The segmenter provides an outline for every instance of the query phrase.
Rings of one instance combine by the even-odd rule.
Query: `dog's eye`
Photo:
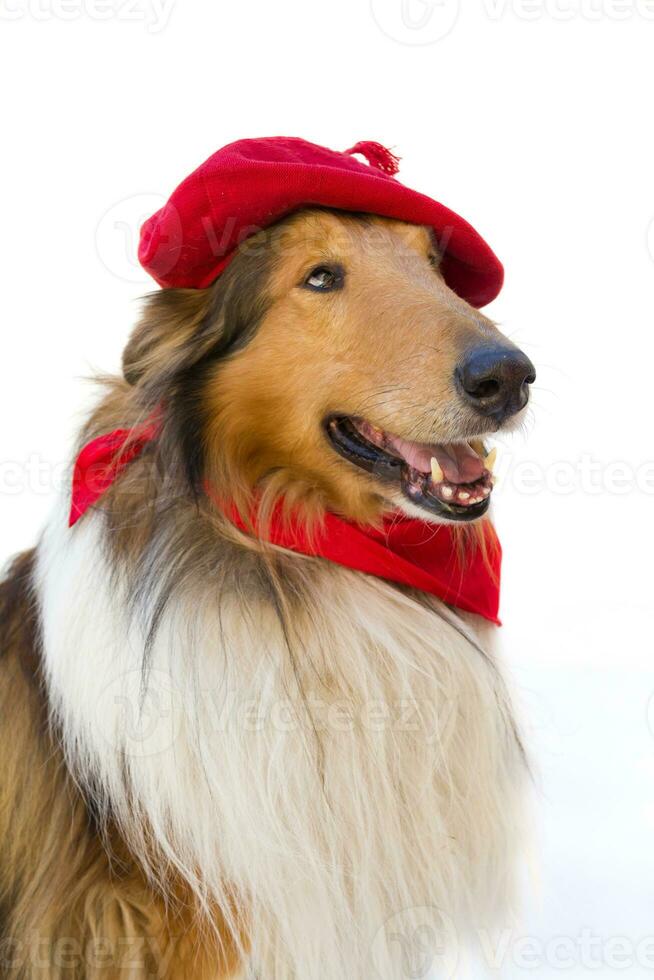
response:
[[[317,291],[330,291],[342,287],[344,278],[344,273],[341,267],[323,265],[315,268],[311,271],[304,281],[304,285],[308,288]]]

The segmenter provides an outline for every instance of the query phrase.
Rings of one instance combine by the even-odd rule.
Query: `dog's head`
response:
[[[514,424],[527,403],[535,372],[530,360],[498,331],[491,321],[449,289],[439,271],[440,255],[431,233],[425,228],[379,217],[315,210],[300,212],[247,240],[217,282],[207,290],[169,289],[153,295],[124,355],[124,374],[147,406],[163,405],[167,424],[173,432],[189,477],[197,487],[206,478],[224,495],[244,506],[254,490],[271,502],[281,496],[315,514],[328,507],[355,521],[374,522],[391,506],[437,520],[470,521],[483,516],[489,504],[493,480],[483,447],[483,436]]]

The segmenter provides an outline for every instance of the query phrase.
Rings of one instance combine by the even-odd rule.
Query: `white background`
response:
[[[190,170],[222,144],[244,136],[294,134],[342,149],[361,139],[379,139],[403,156],[400,178],[464,214],[484,233],[507,267],[506,287],[488,311],[533,357],[539,372],[528,431],[503,442],[496,512],[505,548],[503,639],[523,711],[536,774],[534,876],[522,921],[499,952],[503,976],[654,976],[654,747],[652,571],[654,476],[651,412],[654,269],[654,3],[650,0],[468,0],[459,6],[454,0],[329,0],[220,0],[0,0],[0,68],[3,145],[0,185],[2,224],[0,243],[2,341],[0,519],[2,557],[33,542],[51,503],[53,486],[90,393],[82,378],[98,370],[114,370],[136,312],[136,298],[150,287],[134,262],[137,226]]]

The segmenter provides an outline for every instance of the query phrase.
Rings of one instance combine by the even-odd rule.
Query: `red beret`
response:
[[[337,152],[298,138],[279,137],[239,140],[215,152],[177,187],[166,204],[142,225],[138,260],[161,286],[203,288],[209,286],[225,268],[242,240],[301,208],[315,206],[369,213],[432,227],[444,256],[442,267],[445,280],[456,293],[478,308],[494,299],[501,289],[504,268],[487,244],[465,220],[441,204],[401,184],[396,178],[398,160],[391,152],[376,142],[361,142],[345,152]],[[369,163],[358,160],[353,154],[363,155]]]

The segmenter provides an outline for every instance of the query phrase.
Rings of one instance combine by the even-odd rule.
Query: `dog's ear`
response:
[[[147,297],[141,318],[134,330],[123,353],[122,362],[123,374],[128,384],[149,386],[156,382],[163,384],[180,370],[202,357],[208,348],[220,339],[219,311],[214,288],[204,289],[164,289]]]
[[[261,234],[245,243],[223,273],[212,286],[205,289],[171,288],[156,292],[147,297],[142,315],[124,351],[122,363],[124,377],[129,384],[141,388],[143,395],[165,395],[167,385],[183,372],[191,368],[208,355],[221,356],[245,346],[268,307],[267,286],[274,254],[265,238],[262,245]]]

